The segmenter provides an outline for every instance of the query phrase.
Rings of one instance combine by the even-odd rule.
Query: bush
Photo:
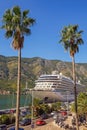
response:
[[[15,118],[14,115],[6,114],[2,115],[1,114],[0,120],[0,124],[4,124],[8,125],[15,122]]]

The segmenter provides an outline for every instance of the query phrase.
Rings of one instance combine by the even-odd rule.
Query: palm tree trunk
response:
[[[18,51],[18,73],[17,86],[17,94],[16,107],[16,130],[20,129],[19,128],[19,115],[20,101],[20,93],[21,79],[21,47]]]
[[[87,121],[87,113],[85,114],[86,118],[86,123]]]
[[[77,106],[77,95],[76,84],[76,80],[75,67],[75,59],[73,55],[72,60],[73,71],[73,75],[74,87],[74,95],[75,107],[76,120],[76,124],[77,130],[79,130],[78,115]]]

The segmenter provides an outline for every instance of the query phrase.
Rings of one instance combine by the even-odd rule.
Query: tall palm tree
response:
[[[5,37],[8,38],[12,37],[13,39],[12,43],[12,47],[16,50],[18,50],[18,72],[17,87],[17,97],[16,112],[16,130],[18,130],[19,126],[19,115],[20,99],[20,95],[21,79],[21,50],[23,47],[24,41],[24,37],[25,35],[29,35],[31,33],[30,26],[34,24],[35,20],[27,16],[29,12],[29,10],[25,10],[22,12],[19,6],[16,6],[11,9],[8,9],[4,14],[2,20],[3,25],[2,26],[2,27],[0,28],[5,29]]]
[[[76,80],[75,65],[75,53],[79,52],[79,45],[83,44],[83,40],[81,36],[81,35],[83,31],[81,30],[82,31],[78,31],[78,25],[70,25],[68,26],[63,28],[63,30],[61,32],[61,37],[62,37],[60,41],[60,43],[62,43],[65,49],[65,50],[69,51],[70,55],[72,58],[73,75],[74,87],[74,92],[75,106],[76,120],[77,130],[79,130],[78,120],[77,105],[77,97],[76,84]]]

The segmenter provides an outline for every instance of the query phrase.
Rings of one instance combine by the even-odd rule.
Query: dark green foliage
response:
[[[4,114],[0,116],[0,124],[4,124],[8,125],[15,122],[15,116],[10,114]]]

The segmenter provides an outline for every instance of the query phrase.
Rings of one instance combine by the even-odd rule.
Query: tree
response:
[[[75,55],[78,51],[79,53],[79,45],[83,44],[83,40],[81,36],[81,35],[83,31],[81,30],[82,31],[78,31],[78,25],[70,25],[68,26],[63,28],[63,30],[61,32],[61,37],[62,37],[60,41],[60,43],[62,43],[64,47],[65,50],[69,51],[70,55],[72,58],[72,64],[73,70],[72,68],[73,74],[72,72],[73,76],[74,88],[74,94],[75,106],[76,120],[77,130],[79,130],[78,120],[77,105],[77,97],[76,84],[76,80],[75,65]]]
[[[81,92],[81,94],[80,92],[77,98],[78,112],[79,117],[80,116],[84,116],[85,114],[86,120],[87,122],[87,93],[85,93]],[[74,112],[75,112],[75,107],[74,102],[71,106],[71,111]]]
[[[61,102],[55,102],[57,103],[53,103],[51,108],[53,111],[57,111],[61,109]]]
[[[21,49],[23,48],[24,40],[24,36],[27,35],[31,34],[31,30],[30,29],[31,25],[33,25],[35,21],[35,20],[27,16],[29,12],[29,10],[25,10],[22,12],[19,6],[16,6],[11,9],[8,9],[4,14],[2,20],[3,25],[2,26],[2,27],[0,28],[5,29],[5,37],[7,38],[11,38],[12,36],[13,40],[12,43],[12,47],[16,50],[18,50],[18,72],[17,87],[17,97],[16,112],[16,130],[18,130],[19,126],[19,115],[20,99],[20,95],[21,79]]]
[[[79,115],[85,115],[86,117],[86,122],[87,120],[87,93],[80,93],[78,96],[77,100],[78,106],[78,111]]]

